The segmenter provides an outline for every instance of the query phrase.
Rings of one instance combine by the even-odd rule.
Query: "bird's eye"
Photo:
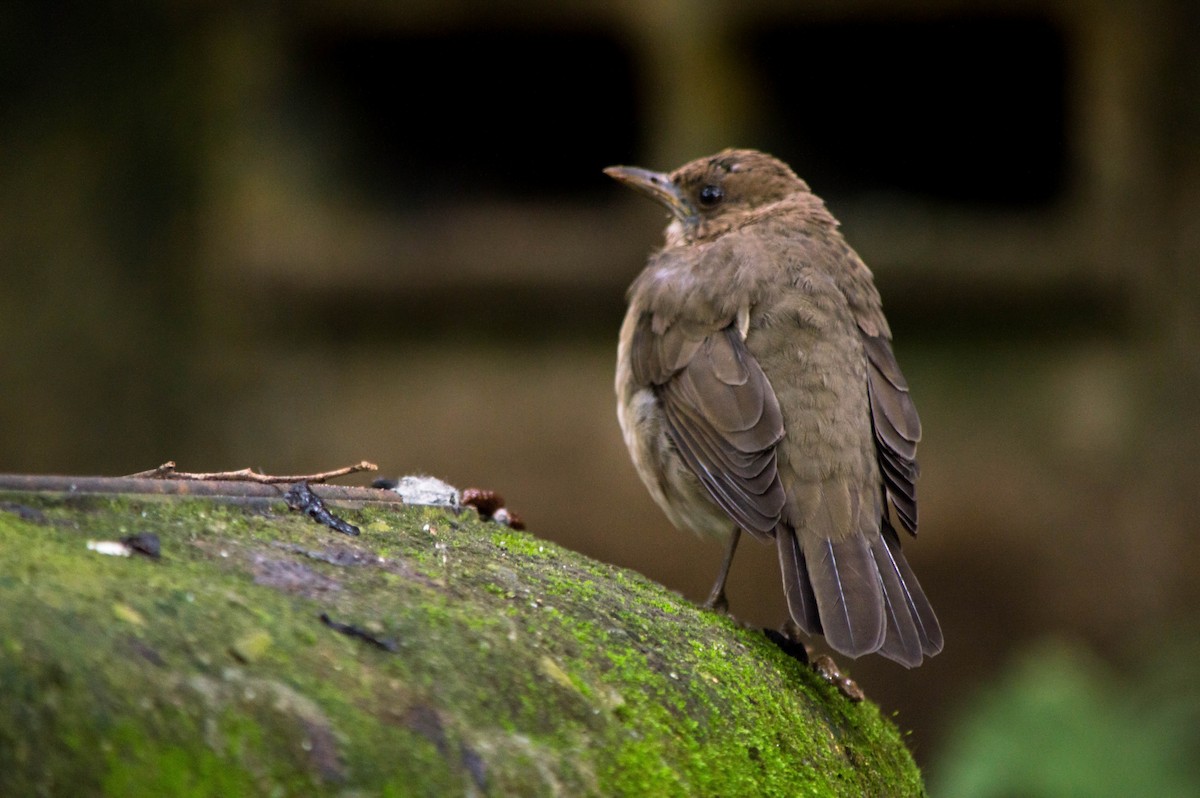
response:
[[[712,208],[721,202],[724,197],[724,193],[721,187],[713,184],[708,184],[701,189],[698,196],[700,205],[706,208]]]

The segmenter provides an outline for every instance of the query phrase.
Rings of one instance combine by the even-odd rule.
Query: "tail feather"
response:
[[[818,607],[821,623],[827,643],[836,651],[853,658],[879,650],[884,643],[887,627],[882,586],[875,561],[865,536],[855,535],[839,540],[806,535],[800,544]]]
[[[884,518],[881,531],[873,536],[859,535],[836,541],[826,538],[806,539],[784,524],[775,531],[788,610],[795,623],[809,635],[823,634],[830,648],[852,658],[875,652],[909,668],[919,666],[925,658],[939,653],[944,645],[942,632],[934,611],[900,549],[898,535],[888,520]]]
[[[923,638],[919,633],[918,622],[913,609],[913,600],[894,557],[880,535],[871,542],[871,548],[880,576],[887,618],[887,629],[884,642],[878,653],[909,668],[920,665],[923,658]]]
[[[898,579],[902,592],[903,599],[914,624],[921,646],[921,650],[926,657],[932,656],[942,651],[944,640],[940,625],[931,605],[901,550],[898,534],[885,516],[880,534],[884,545],[883,551],[876,547],[877,558],[882,554],[887,554],[886,561]],[[881,562],[881,572],[885,569]]]
[[[820,635],[823,631],[819,614],[817,600],[814,594],[803,555],[800,550],[795,531],[784,525],[776,528],[775,535],[779,556],[784,589],[790,614],[795,623],[808,635]]]

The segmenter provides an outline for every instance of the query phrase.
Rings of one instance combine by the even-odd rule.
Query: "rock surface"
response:
[[[921,777],[897,730],[871,702],[852,703],[755,631],[701,609],[635,573],[601,564],[522,532],[479,520],[475,513],[425,507],[329,505],[363,532],[353,539],[287,511],[281,500],[0,491],[0,795],[259,795],[681,795],[922,795]],[[148,533],[158,535],[162,556],[105,556],[86,544]]]

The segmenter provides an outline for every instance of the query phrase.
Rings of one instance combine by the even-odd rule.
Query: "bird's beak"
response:
[[[621,183],[647,196],[668,208],[683,223],[694,223],[698,214],[696,209],[668,174],[630,166],[614,166],[604,169],[604,173]]]

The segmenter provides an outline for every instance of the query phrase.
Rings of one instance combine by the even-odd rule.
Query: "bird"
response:
[[[911,669],[943,649],[943,634],[932,607],[902,552],[897,526],[915,537],[918,524],[916,489],[921,422],[893,352],[892,336],[871,271],[846,241],[828,207],[787,164],[759,150],[728,149],[664,173],[631,166],[609,166],[604,173],[666,207],[670,214],[664,241],[628,289],[628,309],[619,334],[615,383],[618,420],[636,470],[652,497],[676,527],[725,542],[725,555],[705,607],[726,610],[725,584],[742,531],[777,548],[788,612],[795,625],[851,659],[874,652]]]

